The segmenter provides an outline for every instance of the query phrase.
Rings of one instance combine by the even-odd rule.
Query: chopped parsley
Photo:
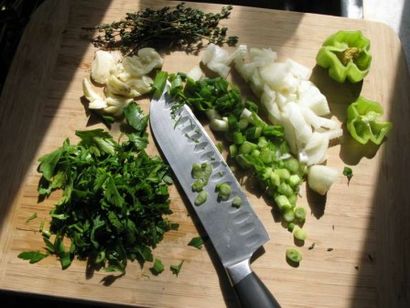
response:
[[[158,275],[164,271],[164,266],[161,260],[159,259],[155,259],[153,265],[150,269],[151,273],[154,275]]]
[[[195,237],[193,238],[192,238],[190,242],[187,244],[190,246],[192,246],[198,249],[201,249],[203,245],[203,241],[201,237]]]
[[[177,265],[171,265],[170,268],[171,272],[175,275],[178,276],[184,262],[184,260],[183,260]]]
[[[92,264],[107,271],[117,271],[124,272],[128,261],[138,261],[141,265],[146,261],[153,262],[152,249],[162,240],[165,233],[179,226],[168,221],[164,216],[171,214],[168,186],[172,182],[169,166],[156,156],[149,156],[145,151],[148,142],[146,130],[148,118],[135,103],[131,103],[124,109],[125,121],[121,127],[129,139],[118,144],[109,133],[101,129],[77,131],[76,135],[80,138],[80,142],[74,146],[67,138],[61,147],[52,152],[41,157],[38,170],[42,175],[38,189],[41,199],[47,198],[54,190],[62,190],[62,196],[50,213],[51,219],[49,230],[41,230],[47,252],[57,256],[63,269],[69,267],[74,258],[87,259]],[[19,257],[34,263],[48,255],[33,251],[20,254]],[[154,263],[154,268],[160,268],[157,259]],[[63,243],[69,243],[68,247]]]
[[[28,252],[23,252],[18,255],[18,258],[25,260],[28,260],[30,264],[36,263],[48,256],[48,254],[43,253],[39,251],[26,251]]]
[[[351,168],[346,166],[345,166],[343,170],[343,175],[347,177],[348,183],[349,184],[351,179],[353,176],[353,172]]]

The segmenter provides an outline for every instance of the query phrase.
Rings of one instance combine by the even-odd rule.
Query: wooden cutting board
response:
[[[320,198],[302,188],[299,204],[309,209],[306,227],[309,237],[302,249],[304,259],[299,268],[292,268],[285,262],[285,249],[294,245],[291,234],[272,218],[271,207],[250,187],[245,188],[257,214],[265,226],[271,239],[264,247],[266,251],[253,262],[253,268],[284,307],[410,307],[410,206],[409,191],[410,123],[409,78],[399,40],[392,30],[383,24],[335,17],[240,7],[236,7],[227,23],[230,33],[238,35],[241,43],[253,47],[268,47],[278,52],[280,60],[291,58],[313,69],[312,79],[327,97],[333,113],[340,121],[344,121],[347,104],[359,93],[384,105],[387,116],[395,125],[387,142],[378,149],[358,147],[348,138],[343,138],[340,143],[329,150],[328,165],[342,169],[344,165],[352,166],[354,175],[349,186],[345,177],[340,178],[325,198]],[[169,232],[154,253],[164,261],[167,270],[156,278],[149,273],[149,263],[141,270],[137,264],[129,264],[126,275],[117,279],[103,272],[87,273],[84,262],[75,261],[69,269],[62,271],[57,260],[51,256],[32,266],[16,257],[22,250],[39,249],[43,246],[38,229],[41,221],[48,220],[48,213],[57,199],[57,194],[41,204],[37,203],[36,189],[39,179],[36,169],[38,157],[60,146],[66,137],[76,140],[74,130],[98,127],[89,121],[81,101],[81,80],[88,75],[95,48],[87,40],[81,27],[120,19],[126,13],[148,5],[158,7],[171,2],[157,1],[106,0],[94,1],[49,0],[44,3],[32,18],[22,39],[0,100],[0,289],[101,302],[156,307],[213,307],[236,306],[237,302],[211,247],[199,250],[186,245],[198,232],[176,188],[171,188],[173,214],[170,219],[180,224],[180,230]],[[361,85],[339,85],[329,79],[324,71],[314,67],[316,54],[325,37],[341,29],[361,29],[371,40],[374,59],[370,73]],[[165,55],[164,69],[171,72],[186,71],[199,62],[198,58],[180,53]],[[184,263],[179,278],[172,275],[168,268],[183,259]],[[209,11],[219,11],[219,5],[188,4]],[[39,217],[27,224],[26,219],[35,211]],[[148,152],[157,153],[151,141]],[[140,103],[146,111],[149,103],[144,101]],[[314,249],[308,249],[314,243]]]

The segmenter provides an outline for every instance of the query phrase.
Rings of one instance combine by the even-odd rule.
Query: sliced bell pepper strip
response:
[[[392,127],[392,123],[387,121],[377,121],[383,114],[383,108],[379,103],[368,100],[363,97],[359,97],[356,101],[350,104],[347,110],[347,128],[353,138],[361,144],[366,144],[369,140],[379,146]]]
[[[328,70],[329,76],[338,82],[343,83],[346,79],[353,83],[361,81],[368,74],[371,63],[372,57],[370,53],[370,40],[363,35],[361,31],[339,31],[326,39],[318,53],[316,59],[318,65]]]

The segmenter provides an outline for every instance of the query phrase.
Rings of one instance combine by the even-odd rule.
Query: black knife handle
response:
[[[234,285],[234,289],[235,289],[240,300],[241,304],[243,308],[280,308],[280,305],[267,288],[254,272],[251,273]]]

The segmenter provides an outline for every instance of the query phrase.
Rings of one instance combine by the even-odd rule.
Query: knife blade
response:
[[[238,182],[222,156],[202,126],[188,106],[184,105],[177,110],[172,110],[173,103],[166,90],[158,100],[152,99],[150,107],[150,126],[156,141],[172,169],[198,218],[210,239],[226,272],[244,307],[280,307],[277,302],[266,287],[252,271],[250,267],[250,259],[255,251],[268,241],[269,237],[264,227],[254,212]],[[197,193],[192,191],[191,185],[194,180],[191,174],[192,164],[210,162],[214,168],[208,184],[204,189],[208,192],[208,197],[206,202],[200,206],[195,206],[194,203]],[[219,183],[227,183],[232,187],[231,199],[224,201],[219,201],[214,187]],[[234,196],[239,196],[243,202],[239,208],[232,207],[231,203]]]

